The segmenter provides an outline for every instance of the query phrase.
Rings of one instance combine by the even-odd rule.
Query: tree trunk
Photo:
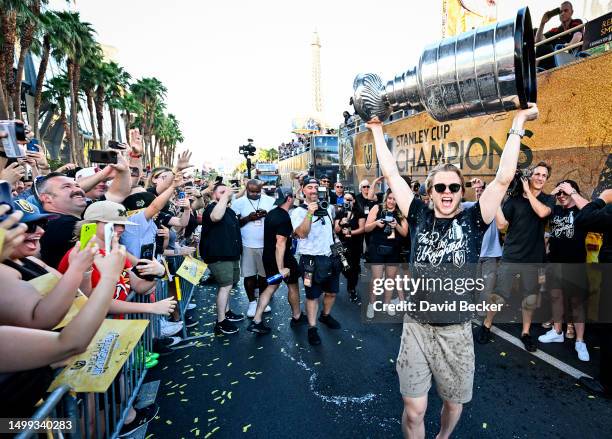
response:
[[[116,109],[112,108],[109,107],[110,118],[111,126],[111,139],[114,140],[118,141],[117,132]]]
[[[90,122],[92,131],[93,143],[94,150],[97,146],[96,124],[95,123],[94,113],[93,90],[88,88],[85,92],[87,100],[87,104],[88,110],[90,117]]]
[[[13,96],[13,107],[17,118],[21,119],[21,85],[25,61],[27,53],[32,43],[37,24],[30,19],[25,25],[20,43],[20,50],[15,79],[15,90]]]
[[[75,150],[78,163],[83,167],[85,164],[83,146],[81,142],[81,136],[78,122],[79,100],[78,102],[80,82],[80,74],[81,68],[77,61],[73,65],[72,95],[71,99],[74,105],[73,110],[71,113],[72,127],[72,131],[74,135],[74,143],[73,147]]]
[[[34,131],[35,138],[40,138],[39,127],[40,110],[42,99],[42,90],[50,54],[50,36],[46,33],[43,38],[43,51],[38,71],[36,84],[34,110],[34,119],[31,124],[32,124]]]
[[[103,129],[103,120],[104,114],[103,116],[104,106],[104,99],[105,91],[103,86],[99,85],[96,89],[95,101],[95,105],[97,124],[98,133],[99,139],[99,148],[102,149],[103,147],[102,145],[104,136]]]
[[[13,118],[13,112],[11,96],[13,95],[14,89],[14,74],[13,70],[14,52],[17,31],[16,28],[17,15],[15,10],[10,10],[2,16],[2,34],[4,39],[2,47],[2,52],[0,56],[2,56],[5,71],[1,72],[4,76],[4,83],[5,87],[4,92],[6,103],[8,110],[9,118]]]
[[[72,145],[70,134],[70,128],[68,124],[66,113],[63,108],[60,115],[60,120],[63,125],[64,129],[64,139],[67,143],[69,153],[70,163],[76,163],[73,150]],[[61,160],[62,149],[60,143],[60,158]]]
[[[8,115],[8,111],[6,103],[6,98],[4,92],[4,82],[1,77],[0,80],[0,119],[9,119]]]

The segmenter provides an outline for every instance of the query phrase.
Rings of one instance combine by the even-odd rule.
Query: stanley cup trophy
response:
[[[384,85],[381,78],[374,74],[360,74],[355,78],[353,103],[356,113],[366,122],[376,116],[382,122],[392,113],[401,109],[426,110],[437,122],[510,111],[520,108],[527,108],[527,102],[536,102],[537,96],[535,66],[534,36],[528,7],[518,11],[516,18],[481,27],[440,41],[425,48],[421,55],[417,65]]]

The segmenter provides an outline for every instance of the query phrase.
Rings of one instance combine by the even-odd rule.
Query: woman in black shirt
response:
[[[373,304],[375,300],[374,283],[378,279],[382,279],[383,275],[388,279],[394,279],[398,272],[398,266],[401,261],[401,250],[402,238],[408,235],[408,224],[406,219],[399,210],[393,193],[387,189],[381,204],[374,206],[369,212],[365,226],[366,233],[370,233],[370,241],[368,247],[369,261],[372,265],[372,286],[370,290],[370,298],[366,316],[373,319],[374,313]],[[389,305],[393,290],[385,290],[384,297],[384,303]],[[389,315],[394,315],[395,311],[389,311]],[[401,293],[400,300],[404,300]]]
[[[360,304],[359,297],[356,291],[356,287],[359,279],[361,258],[363,247],[363,239],[365,231],[365,217],[361,212],[355,201],[355,195],[347,192],[344,196],[344,205],[338,211],[336,217],[334,230],[346,249],[349,268],[342,272],[347,280],[347,290],[349,293],[351,302]]]

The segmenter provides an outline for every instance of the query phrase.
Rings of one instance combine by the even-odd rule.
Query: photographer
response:
[[[408,235],[408,224],[406,219],[398,208],[394,195],[389,188],[385,193],[382,203],[373,207],[369,213],[365,225],[365,231],[370,233],[370,241],[368,246],[369,260],[371,264],[372,276],[372,284],[377,279],[382,279],[383,275],[388,279],[393,279],[397,275],[400,262],[400,255],[402,243],[402,238]],[[375,300],[373,285],[370,290],[369,301],[366,316],[370,319],[374,317],[374,311],[373,304]],[[389,304],[391,299],[392,291],[385,290],[384,303]],[[389,315],[395,315],[395,311],[389,311]],[[399,299],[404,300],[401,293]]]
[[[340,267],[332,253],[331,247],[334,243],[332,215],[333,207],[326,199],[319,200],[319,182],[314,178],[304,178],[302,189],[306,203],[293,210],[291,220],[294,231],[298,238],[297,253],[301,255],[300,260],[300,268],[303,274],[304,285],[306,297],[306,309],[309,326],[308,333],[308,340],[311,345],[317,345],[322,343],[317,331],[316,320],[320,298],[323,294],[323,309],[318,320],[332,329],[339,329],[340,325],[330,314],[337,294],[339,290],[339,281]]]
[[[496,294],[490,295],[493,302],[506,301],[510,298],[515,278],[520,278],[520,291],[523,296],[522,307],[523,326],[520,338],[526,350],[532,353],[538,349],[530,334],[530,329],[533,313],[537,307],[539,289],[539,271],[545,261],[545,252],[544,229],[555,203],[555,197],[541,192],[551,173],[551,168],[546,162],[539,162],[531,171],[529,177],[521,177],[519,188],[506,201],[496,214],[495,221],[500,232],[507,228],[501,263],[498,269]],[[488,311],[483,324],[479,329],[478,339],[481,344],[491,340],[490,330],[496,311]]]
[[[240,231],[242,238],[241,275],[244,279],[244,286],[249,302],[247,317],[251,318],[255,316],[257,301],[255,291],[258,287],[260,294],[267,287],[266,274],[263,263],[264,231],[264,220],[267,214],[274,206],[274,198],[262,193],[263,182],[253,179],[246,183],[246,195],[232,202],[232,208],[239,217]],[[267,307],[265,311],[270,313],[271,309]]]
[[[337,212],[334,229],[347,252],[347,260],[350,267],[342,272],[347,280],[347,290],[350,297],[350,301],[356,304],[360,304],[359,296],[356,291],[356,287],[359,279],[361,264],[361,258],[363,247],[363,239],[365,231],[365,218],[355,201],[355,195],[351,193],[344,194],[344,204]]]

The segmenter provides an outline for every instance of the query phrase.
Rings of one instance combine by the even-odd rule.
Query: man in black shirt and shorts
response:
[[[533,313],[537,306],[541,280],[539,274],[545,260],[544,228],[555,205],[555,197],[541,192],[551,172],[551,168],[546,162],[540,162],[533,168],[531,177],[522,179],[522,192],[515,196],[510,196],[496,215],[496,224],[500,231],[507,227],[506,239],[504,244],[501,264],[498,269],[496,294],[491,294],[491,301],[496,303],[508,300],[511,295],[515,279],[519,278],[519,289],[523,296],[522,305],[523,324],[521,338],[525,349],[531,353],[537,350],[536,344],[530,335],[530,329]],[[481,344],[490,341],[490,329],[496,312],[489,310],[477,338]]]
[[[288,300],[292,310],[291,326],[294,327],[299,324],[306,323],[306,317],[301,313],[300,306],[298,279],[300,275],[298,264],[291,252],[291,247],[293,230],[290,217],[288,213],[294,202],[294,196],[291,188],[277,188],[277,198],[274,204],[278,206],[268,213],[264,221],[264,236],[263,263],[267,279],[280,273],[288,287]],[[280,286],[281,278],[269,285],[260,295],[255,315],[247,330],[262,334],[267,334],[272,330],[262,322],[262,315],[272,296]]]

